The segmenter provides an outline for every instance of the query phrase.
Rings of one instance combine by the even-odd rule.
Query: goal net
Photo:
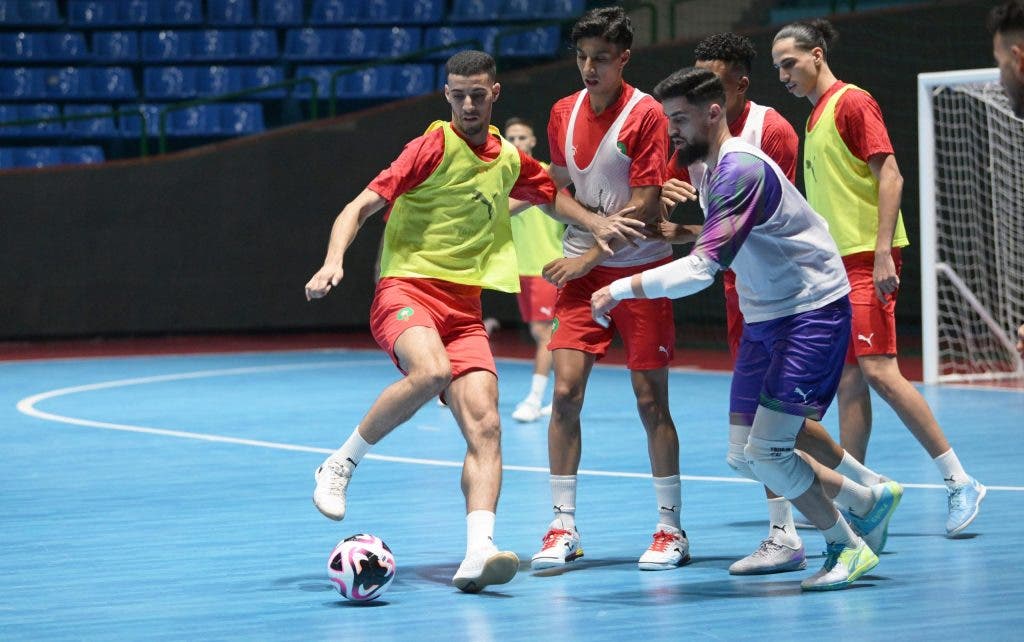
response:
[[[997,68],[923,74],[918,75],[923,361],[925,383],[958,382],[1024,377],[1024,367],[1016,350],[1016,330],[1024,320],[1024,121],[1015,117],[999,85]]]

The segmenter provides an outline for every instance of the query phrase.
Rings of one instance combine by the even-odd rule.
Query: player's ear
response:
[[[500,83],[496,82],[492,85],[491,91],[492,95],[492,102],[497,101],[500,93],[501,87]]]
[[[1016,70],[1018,74],[1024,75],[1024,44],[1019,43],[1011,46],[1010,51],[1014,58]]]
[[[621,59],[623,67],[628,63],[631,57],[631,49],[625,49],[622,54],[622,58]]]
[[[737,93],[744,95],[749,86],[750,80],[748,76],[744,75],[739,78],[737,85]]]
[[[451,98],[450,97],[450,91],[449,87],[447,83],[445,83],[443,90],[443,95],[446,101],[446,102],[450,102]]]

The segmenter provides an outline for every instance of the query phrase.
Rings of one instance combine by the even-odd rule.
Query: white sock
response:
[[[875,504],[876,498],[871,488],[863,486],[853,481],[848,478],[844,477],[841,487],[834,500],[837,504],[843,508],[851,511],[858,516],[862,516],[868,513]]]
[[[946,484],[950,488],[966,483],[969,477],[963,468],[957,456],[951,447],[950,450],[935,458],[933,460],[939,469]]]
[[[827,543],[839,543],[853,547],[859,546],[863,541],[856,535],[842,516],[840,515],[836,523],[831,527],[822,531]]]
[[[795,546],[799,545],[800,538],[796,530],[790,501],[783,497],[767,499],[770,524],[769,537],[786,545]]]
[[[495,520],[495,512],[484,510],[476,510],[468,513],[466,517],[467,529],[467,554],[471,551],[486,547],[494,546],[493,539],[493,535]]]
[[[842,461],[836,466],[835,470],[842,475],[864,486],[870,486],[884,481],[883,477],[865,466],[844,450]]]
[[[533,400],[540,404],[543,398],[547,387],[548,379],[548,375],[537,374],[533,374],[530,391],[528,398]]]
[[[364,456],[370,449],[372,445],[365,441],[360,434],[357,426],[356,428],[347,440],[332,456],[339,459],[347,465],[349,465],[353,468],[356,467]]]
[[[575,504],[577,484],[577,475],[571,475],[564,476],[558,475],[550,475],[550,484],[554,514],[552,525],[566,529],[575,528]]]
[[[666,525],[681,530],[680,514],[681,510],[681,482],[678,474],[664,477],[654,477],[653,480],[658,506],[659,518],[658,525]]]

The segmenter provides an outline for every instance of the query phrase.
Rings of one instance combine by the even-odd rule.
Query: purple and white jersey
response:
[[[737,138],[731,138],[722,145],[717,166],[703,175],[698,188],[701,206],[706,214],[705,224],[691,253],[716,264],[722,269],[730,267],[736,272],[740,308],[747,322],[760,322],[820,308],[842,297],[850,291],[845,268],[824,219],[814,211],[796,188],[790,183],[776,163],[759,149]]]

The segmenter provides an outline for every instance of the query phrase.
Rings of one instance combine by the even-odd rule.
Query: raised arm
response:
[[[343,264],[345,252],[354,239],[359,229],[368,217],[382,209],[388,202],[381,196],[369,188],[365,189],[343,208],[336,218],[332,227],[327,252],[323,265],[305,285],[305,293],[307,300],[322,298],[341,282],[344,274]]]

